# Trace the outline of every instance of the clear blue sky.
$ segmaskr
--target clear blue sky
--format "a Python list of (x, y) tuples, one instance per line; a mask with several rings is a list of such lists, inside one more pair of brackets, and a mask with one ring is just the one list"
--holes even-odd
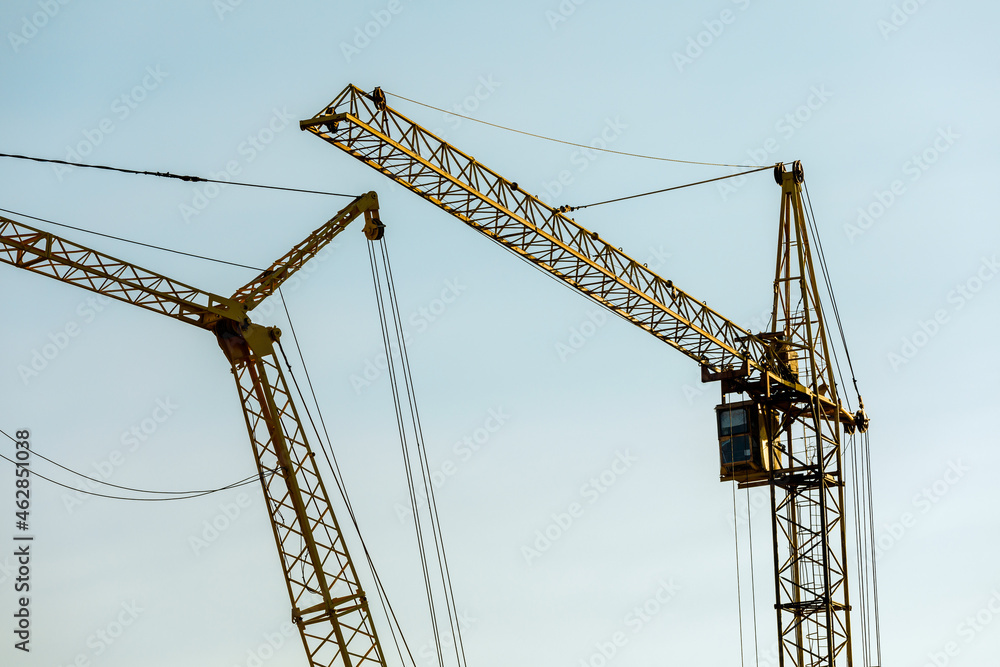
[[(209, 0), (156, 3), (9, 0), (0, 10), (0, 152), (205, 176), (228, 173), (246, 181), (350, 193), (377, 190), (390, 239), (432, 468), (454, 470), (438, 491), (470, 666), (594, 663), (602, 645), (620, 632), (627, 638), (608, 665), (735, 664), (740, 653), (731, 489), (718, 482), (713, 413), (718, 387), (702, 384), (691, 361), (538, 273), (428, 204), (297, 128), (349, 83), (387, 91), (493, 122), (585, 144), (601, 138), (616, 150), (711, 162), (751, 164), (802, 159), (856, 372), (871, 417), (884, 663), (921, 665), (950, 650), (948, 665), (986, 665), (1000, 644), (999, 529), (991, 474), (1000, 464), (995, 433), (1000, 232), (985, 198), (998, 171), (996, 5), (984, 2), (848, 2), (827, 6), (737, 0), (698, 4), (582, 1), (471, 3), (388, 0), (342, 3)], [(133, 503), (74, 496), (35, 478), (32, 653), (12, 649), (13, 581), (0, 572), (0, 664), (24, 666), (248, 665), (268, 642), (279, 645), (267, 666), (304, 665), (297, 636), (283, 634), (288, 605), (259, 487), (177, 503)], [(30, 428), (37, 451), (73, 468), (124, 486), (174, 490), (222, 486), (253, 473), (253, 462), (228, 365), (208, 333), (6, 266), (0, 266), (2, 429)], [(286, 296), (364, 531), (417, 650), (430, 640), (410, 524), (398, 513), (406, 501), (361, 226), (348, 230)], [(343, 205), (337, 198), (201, 185), (0, 159), (1, 208), (128, 238), (256, 266), (268, 265)], [(579, 212), (575, 218), (742, 325), (756, 329), (770, 303), (779, 190), (765, 172), (734, 181)], [(390, 98), (390, 104), (552, 204), (578, 204), (718, 176), (728, 170), (593, 154), (504, 132)], [(229, 294), (253, 273), (66, 231), (68, 238), (213, 292)], [(759, 644), (763, 665), (774, 641), (768, 517), (752, 512)], [(13, 564), (13, 467), (0, 467), (0, 567)], [(537, 559), (522, 550), (574, 501), (584, 503), (583, 515)], [(583, 487), (619, 459), (633, 461), (593, 503)], [(499, 414), (503, 423), (475, 451), (455, 445), (476, 436)], [(265, 303), (257, 320), (287, 328), (281, 309)], [(745, 646), (752, 656), (750, 597), (743, 596)], [(666, 600), (641, 624), (632, 611), (658, 597)], [(213, 521), (230, 526), (204, 545), (194, 542)], [(50, 356), (34, 376), (23, 371), (46, 348)], [(744, 594), (750, 579), (746, 541), (741, 546)], [(38, 472), (74, 479), (38, 460)], [(761, 500), (740, 494), (740, 509)]]

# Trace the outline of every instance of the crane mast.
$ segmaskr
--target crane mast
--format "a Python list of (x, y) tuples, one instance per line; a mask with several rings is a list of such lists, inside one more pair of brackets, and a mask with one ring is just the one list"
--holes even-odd
[(385, 667), (384, 657), (370, 616), (367, 598), (350, 557), (341, 530), (275, 352), (280, 330), (251, 323), (248, 313), (359, 216), (365, 218), (365, 234), (371, 241), (382, 237), (376, 193), (370, 192), (358, 198), (229, 298), (206, 292), (13, 220), (0, 217), (0, 261), (212, 331), (232, 367), (291, 603), (292, 619), (297, 626), (311, 667)]
[[(837, 392), (801, 199), (802, 167), (798, 162), (789, 173), (777, 164), (774, 177), (782, 189), (771, 332), (755, 334), (743, 329), (569, 218), (562, 210), (551, 207), (387, 105), (384, 93), (377, 87), (371, 94), (349, 84), (328, 106), (299, 126), (371, 167), (689, 357), (701, 365), (703, 382), (720, 381), (723, 402), (717, 409), (720, 440), (720, 479), (746, 486), (766, 486), (770, 489), (777, 622), (781, 667), (852, 666), (841, 444), (842, 433), (867, 428), (867, 417), (844, 409)], [(747, 401), (729, 402), (732, 394), (746, 394)]]

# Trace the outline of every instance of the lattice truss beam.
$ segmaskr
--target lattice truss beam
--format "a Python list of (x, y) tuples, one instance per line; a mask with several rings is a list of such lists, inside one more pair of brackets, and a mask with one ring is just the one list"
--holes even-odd
[(364, 215), (367, 226), (378, 220), (378, 200), (375, 192), (369, 192), (355, 199), (324, 224), (248, 283), (234, 292), (233, 299), (245, 306), (247, 310), (252, 310), (275, 291), (281, 284), (289, 278), (345, 229), (357, 217)]
[(55, 235), (0, 216), (0, 261), (24, 269), (37, 273), (198, 326), (203, 326), (207, 316), (211, 316), (242, 319), (244, 308), (236, 301), (200, 290), (124, 261), (76, 244)]
[(365, 595), (350, 557), (324, 485), (274, 352), (261, 356), (255, 355), (232, 365), (264, 490), (292, 606), (292, 617), (299, 627), (311, 665), (324, 667), (342, 664), (348, 667), (384, 664)]
[(301, 123), (303, 127), (451, 214), (684, 353), (712, 372), (737, 369), (745, 362), (755, 371), (765, 371), (770, 345), (708, 307), (574, 221), (389, 107), (381, 107), (355, 86), (349, 86), (315, 118)]

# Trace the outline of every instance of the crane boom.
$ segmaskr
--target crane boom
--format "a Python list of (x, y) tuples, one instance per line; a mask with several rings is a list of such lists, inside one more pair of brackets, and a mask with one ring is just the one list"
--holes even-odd
[(311, 667), (385, 667), (384, 658), (370, 614), (368, 601), (350, 557), (341, 530), (274, 349), (280, 330), (251, 323), (246, 312), (266, 297), (358, 216), (366, 216), (365, 234), (371, 239), (381, 237), (376, 195), (372, 191), (356, 199), (231, 298), (214, 295), (23, 224), (0, 217), (0, 261), (169, 316), (213, 332), (232, 368), (291, 604), (292, 619), (297, 626)]
[[(425, 199), (696, 361), (703, 369), (703, 377), (736, 379), (754, 372), (808, 400), (818, 393), (797, 381), (784, 364), (784, 356), (774, 342), (752, 334), (615, 247), (575, 222), (558, 209), (550, 206), (385, 104), (381, 90), (369, 94), (350, 84), (331, 103), (311, 119), (301, 121), (299, 125)], [(856, 418), (827, 397), (818, 395), (822, 409), (852, 428)]]
[(653, 334), (714, 372), (741, 366), (745, 362), (760, 370), (769, 345), (699, 301), (560, 212), (384, 104), (375, 101), (352, 84), (319, 115), (299, 125), (372, 167), (535, 264)]
[(199, 326), (212, 316), (216, 318), (243, 319), (243, 307), (234, 300), (203, 291), (124, 261), (71, 242), (55, 235), (0, 216), (0, 261), (68, 283), (74, 284), (85, 289)]
[(378, 214), (378, 199), (375, 192), (369, 192), (354, 199), (325, 224), (316, 230), (246, 285), (237, 290), (233, 298), (246, 306), (247, 310), (252, 310), (275, 291), (281, 284), (301, 268), (303, 264), (315, 255), (345, 229), (357, 217), (364, 215), (366, 223), (365, 232), (370, 240), (381, 238), (382, 227)]

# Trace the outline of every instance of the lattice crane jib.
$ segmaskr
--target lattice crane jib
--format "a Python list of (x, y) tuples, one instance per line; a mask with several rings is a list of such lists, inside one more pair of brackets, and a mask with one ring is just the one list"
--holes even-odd
[(372, 191), (356, 199), (230, 298), (214, 295), (13, 220), (0, 217), (0, 261), (210, 330), (231, 364), (254, 453), (295, 622), (311, 667), (385, 667), (385, 662), (365, 594), (352, 561), (273, 347), (281, 331), (252, 323), (247, 314), (355, 219), (364, 216), (366, 237), (373, 240), (381, 236), (377, 197)]
[(299, 125), (411, 191), (701, 364), (703, 381), (720, 381), (724, 398), (719, 423), (732, 417), (724, 396), (735, 392), (748, 395), (754, 419), (769, 447), (751, 476), (723, 466), (723, 479), (739, 480), (743, 485), (767, 485), (771, 488), (778, 633), (781, 640), (781, 666), (851, 665), (840, 446), (842, 428), (854, 429), (858, 419), (841, 405), (836, 392), (799, 189), (803, 176), (799, 162), (789, 173), (776, 166), (776, 178), (783, 191), (772, 332), (751, 334), (573, 221), (562, 210), (551, 207), (387, 105), (384, 93), (377, 87), (371, 94), (349, 84), (328, 106)]

